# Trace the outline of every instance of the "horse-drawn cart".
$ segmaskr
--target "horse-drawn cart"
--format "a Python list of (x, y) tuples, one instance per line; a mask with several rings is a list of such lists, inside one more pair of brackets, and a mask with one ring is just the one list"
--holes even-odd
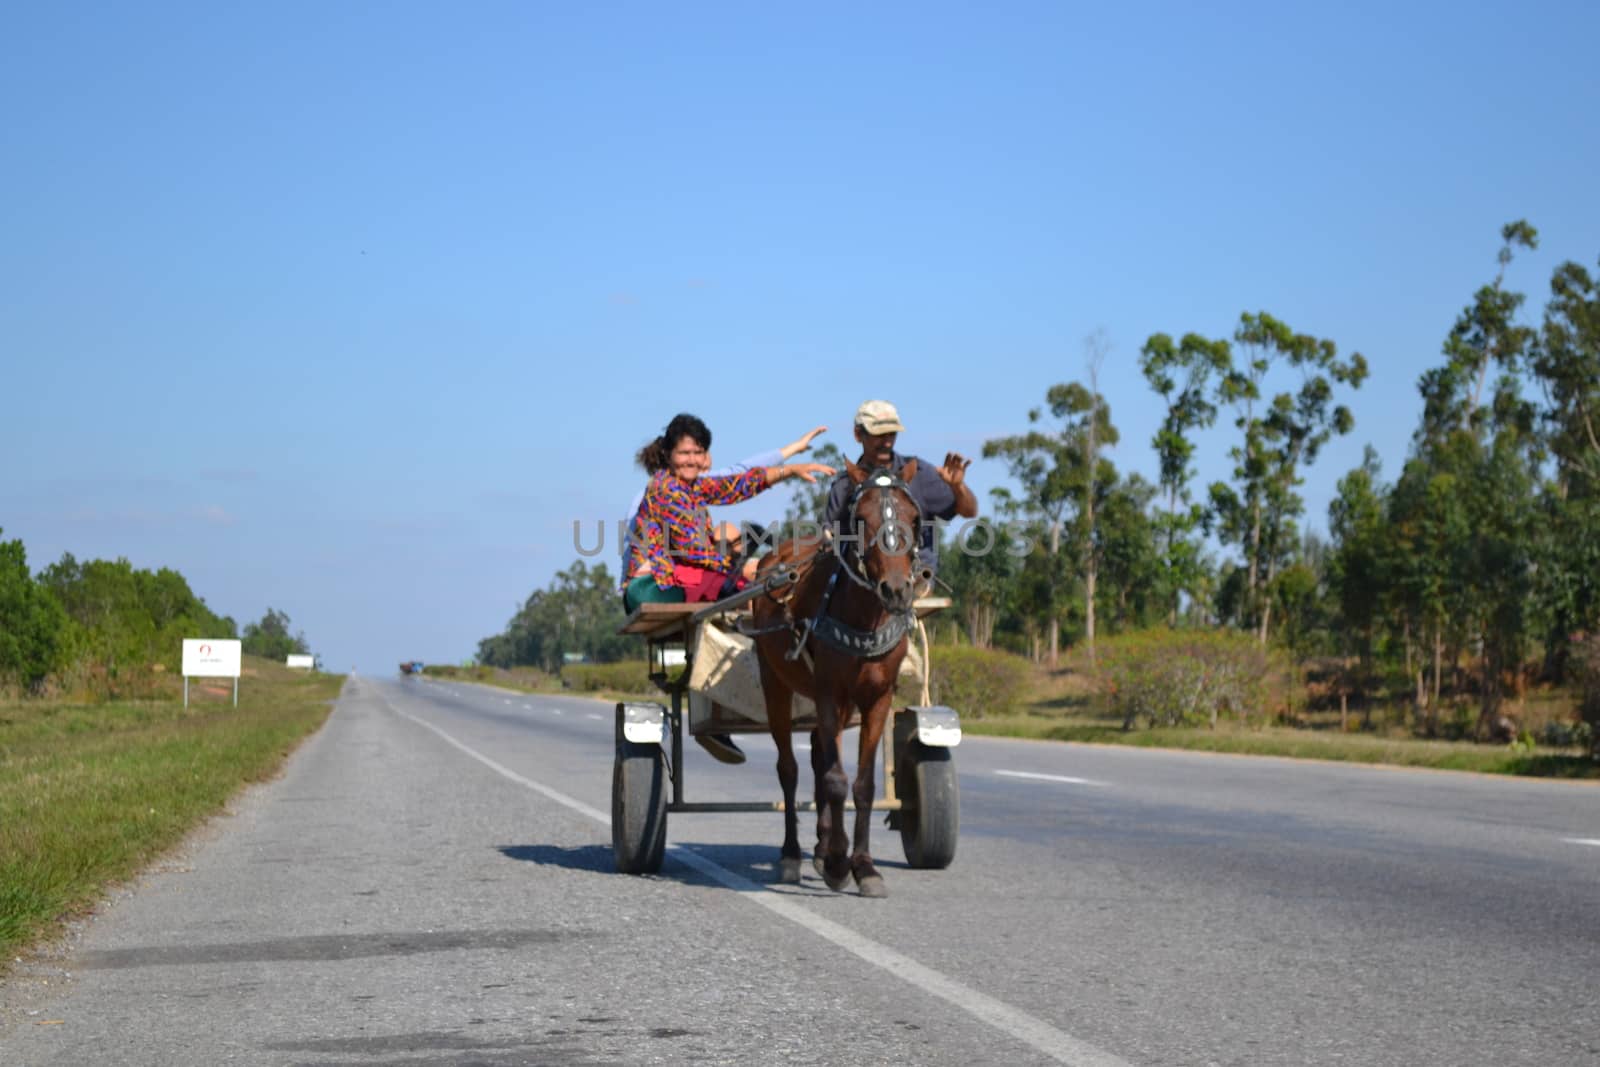
[[(794, 571), (781, 568), (746, 590), (712, 604), (644, 603), (618, 631), (645, 639), (651, 678), (671, 703), (631, 702), (617, 704), (612, 799), (612, 837), (617, 870), (626, 873), (654, 873), (662, 862), (670, 813), (784, 811), (784, 801), (698, 802), (686, 798), (683, 751), (684, 736), (768, 732), (755, 649), (738, 624), (750, 602), (795, 580)], [(894, 711), (892, 731), (883, 747), (883, 795), (872, 802), (872, 810), (888, 812), (888, 826), (899, 831), (907, 861), (913, 868), (942, 869), (954, 859), (959, 825), (959, 794), (952, 751), (962, 736), (956, 711), (928, 703), (926, 641), (918, 655), (915, 640), (901, 675), (921, 684), (922, 701)], [(797, 732), (816, 730), (817, 717), (809, 701), (797, 696), (791, 726)], [(914, 603), (918, 620), (949, 605), (945, 598), (923, 598)], [(796, 804), (796, 810), (816, 811), (814, 801)], [(856, 724), (853, 713), (844, 726)]]

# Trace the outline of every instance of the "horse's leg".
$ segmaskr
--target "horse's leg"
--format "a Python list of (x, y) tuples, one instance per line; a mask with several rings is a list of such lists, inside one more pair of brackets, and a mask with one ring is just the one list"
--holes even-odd
[(861, 716), (857, 774), (853, 786), (853, 799), (856, 807), (851, 868), (862, 897), (887, 897), (884, 880), (875, 868), (870, 855), (870, 833), (876, 790), (875, 777), (877, 752), (894, 694), (892, 686), (876, 698)]
[(761, 680), (770, 731), (778, 751), (777, 770), (785, 804), (784, 825), (784, 840), (780, 855), (779, 882), (797, 884), (801, 881), (801, 851), (798, 842), (798, 814), (796, 810), (796, 794), (798, 779), (798, 765), (793, 752), (792, 737), (792, 695), (790, 689), (775, 675), (763, 657), (759, 662)]
[(842, 731), (839, 725), (842, 719), (836, 708), (833, 694), (819, 687), (817, 703), (818, 713), (818, 739), (821, 743), (822, 754), (817, 763), (823, 771), (818, 782), (818, 844), (823, 856), (823, 877), (830, 889), (841, 890), (850, 882), (849, 844), (844, 824), (845, 804), (851, 786), (842, 766)]
[(813, 867), (820, 878), (824, 872), (824, 859), (826, 847), (825, 792), (824, 788), (826, 769), (823, 762), (824, 748), (820, 729), (814, 727), (810, 732), (810, 760), (814, 784), (813, 800), (817, 816), (817, 839), (813, 854)]

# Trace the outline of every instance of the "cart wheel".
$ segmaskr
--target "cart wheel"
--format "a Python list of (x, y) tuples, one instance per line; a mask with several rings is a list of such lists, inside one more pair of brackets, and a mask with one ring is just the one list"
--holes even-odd
[(911, 774), (913, 809), (902, 811), (899, 826), (904, 853), (910, 867), (920, 869), (944, 869), (952, 862), (955, 854), (959, 827), (959, 790), (954, 763), (949, 749), (930, 747), (915, 741), (907, 746), (906, 757), (912, 764)]
[(658, 871), (663, 860), (667, 819), (668, 783), (663, 752), (659, 746), (618, 740), (613, 775), (611, 820), (615, 866), (619, 873), (650, 874)]

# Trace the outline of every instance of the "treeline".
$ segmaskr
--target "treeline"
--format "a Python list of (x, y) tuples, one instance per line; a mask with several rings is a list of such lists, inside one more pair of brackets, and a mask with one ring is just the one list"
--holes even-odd
[(507, 668), (532, 665), (551, 672), (558, 670), (568, 654), (597, 662), (613, 662), (639, 653), (635, 640), (615, 633), (625, 619), (617, 580), (603, 563), (591, 568), (579, 559), (569, 569), (557, 573), (548, 588), (534, 591), (513, 616), (502, 633), (480, 640), (476, 657), (479, 664)]
[[(963, 638), (1053, 661), (1062, 642), (1085, 644), (1092, 661), (1095, 636), (1156, 626), (1234, 628), (1287, 648), (1298, 662), (1317, 654), (1351, 661), (1339, 683), (1358, 701), (1402, 681), (1429, 734), (1447, 697), (1472, 698), (1479, 708), (1476, 733), (1493, 735), (1504, 698), (1535, 681), (1573, 681), (1581, 643), (1600, 628), (1600, 299), (1590, 272), (1570, 261), (1556, 268), (1541, 320), (1523, 322), (1524, 294), (1506, 287), (1505, 273), (1518, 249), (1537, 247), (1536, 230), (1519, 221), (1504, 227), (1497, 271), (1470, 299), (1444, 337), (1441, 361), (1418, 380), (1422, 410), (1408, 455), (1391, 483), (1372, 452), (1339, 482), (1325, 541), (1301, 529), (1304, 504), (1297, 487), (1327, 441), (1356, 425), (1348, 402), (1367, 376), (1362, 356), (1340, 357), (1333, 341), (1301, 334), (1266, 313), (1243, 315), (1231, 339), (1152, 334), (1141, 349), (1140, 366), (1165, 415), (1154, 440), (1160, 483), (1120, 473), (1104, 453), (1118, 439), (1110, 407), (1094, 387), (1098, 353), (1091, 343), (1086, 381), (1052, 386), (1024, 434), (988, 441), (983, 454), (1006, 462), (1015, 486), (995, 493), (998, 516), (1012, 520), (990, 552), (947, 548), (941, 573), (956, 597)], [(1193, 484), (1197, 436), (1226, 413), (1233, 423), (1232, 478), (1198, 490)]]
[(262, 620), (245, 625), (242, 637), (234, 619), (214, 613), (176, 570), (137, 570), (126, 559), (81, 561), (68, 554), (36, 575), (30, 573), (22, 541), (0, 541), (0, 686), (31, 695), (59, 692), (101, 698), (147, 695), (157, 674), (179, 671), (183, 638), (240, 638), (244, 653), (281, 660), (291, 652), (309, 652), (304, 634), (291, 634), (289, 616), (270, 608)]

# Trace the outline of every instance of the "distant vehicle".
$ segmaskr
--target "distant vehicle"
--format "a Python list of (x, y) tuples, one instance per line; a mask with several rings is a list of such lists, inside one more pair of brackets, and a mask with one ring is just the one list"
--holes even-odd
[(399, 664), (399, 672), (404, 675), (422, 674), (424, 669), (424, 664), (419, 661), (406, 661)]

